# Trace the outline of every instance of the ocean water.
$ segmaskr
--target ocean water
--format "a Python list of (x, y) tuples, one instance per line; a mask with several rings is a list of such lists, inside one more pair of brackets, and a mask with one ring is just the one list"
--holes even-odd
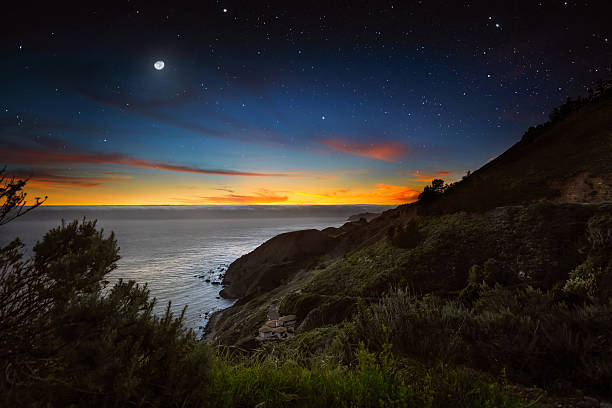
[(132, 280), (148, 285), (152, 295), (157, 298), (156, 313), (163, 313), (168, 302), (172, 302), (172, 310), (177, 314), (188, 304), (184, 324), (201, 332), (212, 312), (229, 307), (234, 301), (220, 298), (218, 294), (222, 287), (212, 283), (221, 281), (223, 273), (232, 261), (254, 249), (267, 240), (280, 233), (304, 229), (320, 229), (331, 226), (337, 227), (345, 223), (348, 216), (362, 212), (380, 212), (390, 207), (378, 206), (130, 206), (54, 207), (48, 206), (39, 208), (0, 228), (0, 245), (4, 245), (17, 236), (25, 243), (29, 254), (34, 243), (42, 238), (46, 231), (59, 225), (62, 219), (68, 221), (85, 218), (98, 220), (98, 226), (106, 232), (114, 231), (120, 250), (121, 258), (116, 269), (107, 278), (112, 282), (119, 279)]

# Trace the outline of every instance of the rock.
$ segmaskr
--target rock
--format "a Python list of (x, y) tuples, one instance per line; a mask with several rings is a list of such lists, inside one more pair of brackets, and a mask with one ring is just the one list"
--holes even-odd
[(377, 213), (366, 212), (362, 213), (350, 216), (347, 220), (349, 222), (364, 222), (366, 223), (379, 216), (382, 213)]
[(237, 299), (234, 297), (232, 297), (232, 295), (227, 293), (226, 289), (224, 287), (219, 293), (220, 296), (225, 299)]
[(600, 406), (599, 401), (593, 398), (589, 397), (584, 397), (583, 399), (576, 402), (575, 405), (578, 408), (599, 408)]
[(209, 279), (205, 279), (206, 284), (207, 283), (210, 283), (212, 281)]
[(319, 256), (334, 248), (336, 241), (328, 235), (320, 231), (312, 229), (280, 234), (267, 241), (252, 252), (234, 261), (226, 271), (223, 283), (227, 285), (222, 296), (232, 298), (255, 295), (271, 290), (290, 278), (300, 269), (311, 264)]
[(219, 285), (222, 283), (218, 281), (214, 281), (210, 283), (213, 285)]

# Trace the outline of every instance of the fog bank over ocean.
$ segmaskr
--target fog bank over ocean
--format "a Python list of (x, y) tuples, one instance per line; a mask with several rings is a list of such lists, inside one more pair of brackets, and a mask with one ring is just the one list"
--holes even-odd
[(68, 216), (81, 218), (116, 219), (176, 219), (185, 218), (189, 219), (198, 218), (272, 218), (331, 217), (335, 218), (342, 217), (346, 218), (352, 215), (363, 212), (381, 212), (396, 206), (370, 205), (362, 205), (174, 205), (96, 206), (43, 206), (26, 215), (28, 219), (45, 220), (67, 219)]
[(146, 283), (158, 301), (156, 311), (162, 313), (168, 301), (172, 301), (172, 310), (179, 314), (184, 305), (189, 305), (186, 315), (186, 325), (197, 329), (204, 325), (210, 312), (231, 305), (232, 301), (218, 298), (221, 276), (229, 264), (239, 257), (251, 251), (267, 240), (280, 233), (303, 229), (337, 227), (346, 222), (347, 217), (364, 212), (381, 212), (393, 206), (357, 205), (298, 205), (294, 206), (272, 205), (258, 205), (240, 206), (213, 205), (209, 206), (43, 206), (0, 228), (0, 245), (4, 245), (17, 236), (26, 244), (26, 251), (50, 229), (59, 225), (62, 219), (68, 221), (85, 218), (98, 220), (98, 226), (107, 232), (114, 231), (120, 250), (121, 258), (118, 263), (118, 268), (110, 274), (109, 280), (132, 279), (140, 283)]

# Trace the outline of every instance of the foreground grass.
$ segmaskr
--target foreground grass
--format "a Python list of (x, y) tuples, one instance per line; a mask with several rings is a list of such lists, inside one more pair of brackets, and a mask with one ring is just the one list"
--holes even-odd
[(471, 370), (463, 369), (440, 369), (429, 371), (400, 365), (387, 350), (379, 354), (369, 353), (362, 347), (357, 354), (356, 366), (352, 369), (327, 361), (308, 367), (297, 363), (292, 359), (255, 358), (236, 360), (226, 355), (218, 356), (214, 365), (210, 405), (221, 407), (278, 407), (282, 406), (301, 407), (500, 407), (512, 408), (536, 406), (537, 402), (528, 401), (516, 394), (506, 384), (488, 381)]

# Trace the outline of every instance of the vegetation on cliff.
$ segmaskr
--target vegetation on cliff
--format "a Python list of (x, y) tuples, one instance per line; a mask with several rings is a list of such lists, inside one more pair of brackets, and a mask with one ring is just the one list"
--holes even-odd
[[(369, 222), (351, 223), (321, 231), (327, 241), (327, 250), (300, 262), (291, 257), (283, 261), (293, 266), (290, 274), (271, 288), (255, 288), (219, 317), (215, 341), (252, 350), (261, 348), (253, 339), (253, 329), (272, 305), (284, 314), (297, 314), (300, 323), (295, 337), (265, 352), (299, 356), (307, 363), (330, 355), (350, 367), (362, 341), (371, 352), (382, 353), (388, 343), (399, 361), (411, 360), (428, 367), (466, 367), (501, 380), (500, 375), (514, 383), (544, 387), (553, 393), (577, 396), (584, 392), (608, 397), (612, 386), (612, 305), (609, 300), (612, 286), (612, 144), (612, 92), (607, 84), (580, 101), (570, 101), (552, 113), (550, 122), (529, 130), (520, 142), (494, 160), (454, 184), (436, 180), (425, 189), (418, 202), (389, 210)], [(257, 249), (229, 268), (229, 288), (244, 275), (239, 265), (257, 264), (257, 281), (265, 281), (268, 273), (281, 266)], [(267, 251), (284, 254), (283, 239), (267, 242)], [(297, 235), (290, 235), (295, 246)]]

